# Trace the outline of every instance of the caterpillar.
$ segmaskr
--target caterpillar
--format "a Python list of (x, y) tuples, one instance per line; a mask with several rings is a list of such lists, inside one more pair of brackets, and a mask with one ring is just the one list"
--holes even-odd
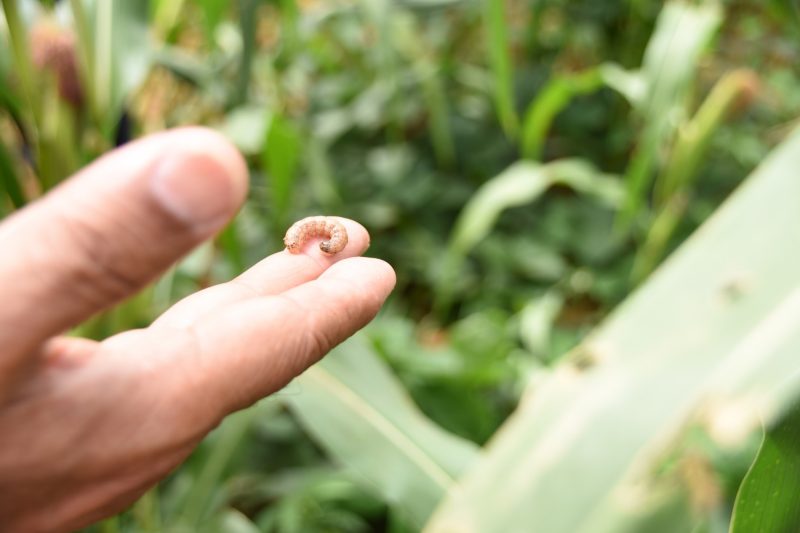
[(284, 238), (284, 244), (289, 252), (295, 254), (300, 253), (304, 244), (310, 239), (316, 237), (322, 237), (326, 239), (319, 244), (319, 248), (325, 253), (332, 255), (342, 251), (347, 244), (348, 240), (347, 232), (344, 226), (334, 218), (323, 216), (311, 216), (295, 222), (287, 231)]

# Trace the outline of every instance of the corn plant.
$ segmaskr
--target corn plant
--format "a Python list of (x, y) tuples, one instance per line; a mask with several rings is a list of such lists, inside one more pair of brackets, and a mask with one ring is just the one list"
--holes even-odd
[(251, 198), (230, 226), (133, 300), (81, 326), (79, 333), (98, 338), (148, 323), (172, 302), (197, 289), (230, 278), (281, 246), (280, 237), (292, 220), (320, 212), (356, 218), (373, 234), (371, 253), (391, 262), (399, 274), (396, 294), (375, 322), (273, 397), (228, 418), (177, 472), (124, 514), (92, 527), (91, 531), (309, 531), (474, 532), (793, 531), (798, 526), (797, 363), (800, 317), (795, 251), (800, 246), (800, 191), (793, 173), (800, 163), (796, 74), (798, 13), (789, 3), (748, 1), (546, 0), (536, 2), (443, 0), (313, 2), (297, 0), (74, 0), (66, 1), (4, 0), (0, 28), (0, 217), (25, 207), (86, 163), (132, 138), (181, 124), (204, 124), (222, 132), (244, 153), (251, 168)]

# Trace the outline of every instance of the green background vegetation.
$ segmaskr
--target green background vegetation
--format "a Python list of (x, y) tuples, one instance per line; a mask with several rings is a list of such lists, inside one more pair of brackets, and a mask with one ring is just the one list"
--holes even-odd
[[(283, 391), (226, 421), (175, 474), (123, 515), (92, 528), (97, 531), (428, 531), (449, 532), (795, 531), (800, 467), (795, 377), (800, 346), (800, 180), (800, 138), (792, 134), (800, 107), (800, 12), (793, 1), (518, 0), (187, 0), (42, 2), (3, 0), (4, 21), (0, 28), (0, 216), (11, 214), (125, 139), (185, 124), (205, 124), (224, 132), (248, 157), (252, 194), (239, 216), (214, 242), (200, 248), (138, 297), (82, 326), (78, 333), (99, 338), (148, 323), (172, 302), (202, 287), (221, 282), (282, 247), (281, 236), (292, 220), (320, 212), (362, 221), (372, 234), (371, 255), (389, 260), (398, 273), (398, 287), (379, 319)], [(80, 102), (64, 97), (64, 57), (44, 68), (31, 59), (58, 46), (52, 35), (72, 37)], [(655, 276), (650, 274), (752, 174), (747, 184)], [(738, 491), (762, 441), (762, 422), (768, 430), (757, 462)]]

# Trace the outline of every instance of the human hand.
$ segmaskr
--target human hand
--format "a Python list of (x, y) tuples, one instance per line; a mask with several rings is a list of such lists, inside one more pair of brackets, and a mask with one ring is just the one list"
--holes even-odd
[(248, 173), (240, 155), (220, 136), (203, 129), (185, 129), (153, 136), (107, 155), (41, 200), (0, 223), (0, 530), (30, 532), (72, 530), (122, 510), (183, 461), (204, 436), (226, 416), (279, 389), (374, 317), (395, 283), (394, 272), (384, 261), (360, 257), (370, 242), (364, 227), (344, 219), (350, 242), (342, 252), (330, 258), (309, 244), (303, 254), (275, 253), (232, 281), (201, 291), (178, 303), (148, 328), (119, 334), (102, 342), (57, 336), (96, 312), (135, 292), (187, 251), (222, 227), (245, 199)]

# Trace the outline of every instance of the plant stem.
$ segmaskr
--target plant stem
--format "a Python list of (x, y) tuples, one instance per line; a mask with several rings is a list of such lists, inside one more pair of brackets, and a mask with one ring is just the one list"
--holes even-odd
[(742, 100), (749, 100), (757, 85), (757, 76), (749, 70), (739, 70), (728, 74), (718, 82), (691, 121), (680, 132), (672, 156), (662, 174), (657, 181), (656, 190), (656, 205), (664, 205), (675, 192), (690, 184), (695, 177), (703, 156), (706, 152), (711, 139), (734, 106)]
[(92, 34), (89, 28), (89, 23), (86, 11), (82, 0), (70, 0), (70, 3), (75, 24), (75, 29), (78, 38), (79, 54), (79, 65), (81, 77), (81, 86), (89, 109), (94, 121), (99, 124), (100, 109), (97, 104), (95, 90), (95, 75), (96, 71), (95, 58), (93, 52), (93, 39)]
[(514, 139), (518, 133), (519, 121), (515, 110), (514, 97), (514, 86), (512, 62), (509, 47), (508, 28), (504, 0), (484, 0), (484, 19), (488, 34), (488, 48), (489, 62), (493, 73), (494, 93), (495, 104), (500, 122), (507, 137)]
[(1, 0), (9, 32), (15, 68), (21, 87), (24, 100), (28, 103), (26, 126), (28, 138), (34, 148), (36, 149), (38, 133), (37, 127), (41, 117), (41, 111), (35, 95), (37, 95), (35, 77), (27, 36), (27, 32), (21, 19), (16, 0)]
[(632, 276), (635, 283), (640, 282), (653, 271), (662, 257), (671, 237), (687, 207), (689, 192), (693, 181), (697, 176), (702, 159), (714, 134), (733, 108), (739, 103), (747, 104), (757, 87), (757, 79), (755, 74), (748, 70), (739, 70), (726, 75), (714, 87), (694, 117), (679, 133), (672, 156), (656, 183), (655, 204), (660, 209), (649, 230), (644, 243), (636, 257)]
[(161, 531), (161, 524), (160, 509), (158, 497), (158, 488), (155, 487), (143, 495), (133, 506), (132, 513), (137, 524), (141, 531), (149, 533), (153, 533)]
[(555, 118), (575, 97), (593, 92), (601, 88), (603, 80), (599, 69), (592, 69), (582, 73), (554, 77), (545, 85), (530, 105), (524, 119), (521, 144), (521, 149), (525, 158), (541, 162), (545, 139)]
[(220, 433), (202, 469), (187, 498), (182, 515), (184, 523), (193, 526), (199, 524), (208, 511), (211, 496), (215, 488), (220, 484), (222, 476), (236, 449), (242, 440), (258, 410), (258, 405), (230, 416), (223, 424), (220, 429)]
[(17, 209), (25, 206), (26, 200), (24, 193), (20, 185), (19, 179), (15, 171), (13, 162), (2, 142), (0, 142), (0, 188), (4, 190), (10, 199), (13, 206)]
[(239, 4), (240, 14), (240, 27), (242, 36), (243, 46), (238, 76), (234, 98), (234, 105), (239, 105), (246, 102), (251, 79), (253, 58), (255, 51), (256, 25), (257, 19), (256, 14), (259, 3), (258, 0), (240, 0)]

